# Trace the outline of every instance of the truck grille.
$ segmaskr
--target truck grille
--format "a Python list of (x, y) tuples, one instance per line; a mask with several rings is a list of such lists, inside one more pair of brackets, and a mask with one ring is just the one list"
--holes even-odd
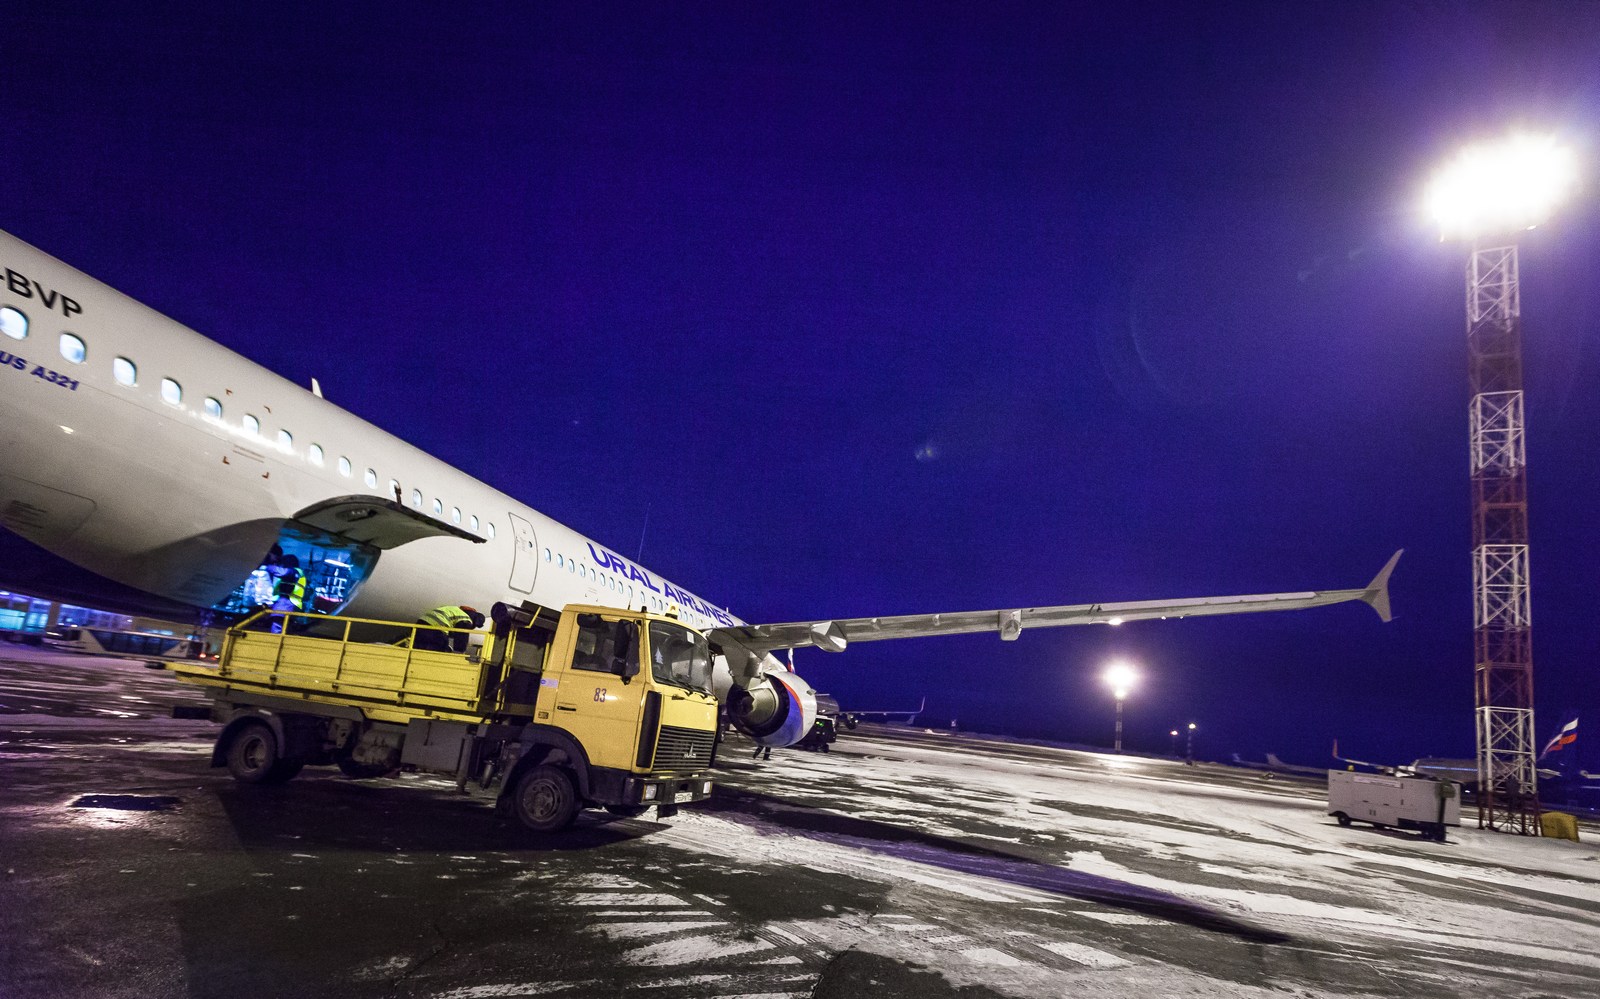
[(706, 731), (664, 725), (660, 728), (653, 769), (663, 771), (698, 769), (709, 765), (714, 741), (714, 733)]

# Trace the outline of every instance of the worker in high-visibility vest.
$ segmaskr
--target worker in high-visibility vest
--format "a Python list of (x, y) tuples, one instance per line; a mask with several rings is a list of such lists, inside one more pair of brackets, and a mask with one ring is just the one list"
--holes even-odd
[[(306, 586), (306, 574), (300, 569), (297, 555), (287, 554), (277, 559), (275, 563), (264, 567), (275, 578), (273, 611), (298, 611), (304, 609)], [(285, 618), (273, 618), (271, 629), (274, 633), (282, 632)]]
[(432, 609), (417, 619), (417, 624), (430, 627), (417, 629), (414, 647), (418, 649), (461, 653), (466, 651), (468, 636), (457, 632), (433, 630), (437, 628), (460, 629), (475, 629), (482, 626), (485, 619), (482, 613), (469, 606), (448, 605)]

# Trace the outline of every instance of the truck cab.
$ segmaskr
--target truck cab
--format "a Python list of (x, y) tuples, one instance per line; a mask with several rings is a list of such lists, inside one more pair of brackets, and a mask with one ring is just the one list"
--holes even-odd
[[(711, 658), (705, 636), (673, 619), (604, 607), (570, 606), (560, 616), (541, 666), (529, 740), (554, 751), (546, 756), (570, 756), (558, 734), (568, 735), (583, 749), (584, 765), (573, 772), (588, 779), (578, 793), (619, 814), (636, 814), (653, 805), (667, 814), (682, 802), (697, 800), (709, 792), (709, 780), (689, 780), (710, 767), (715, 750), (717, 702), (712, 691)], [(557, 780), (529, 778), (540, 754), (525, 754), (508, 783), (509, 802), (525, 825), (542, 820), (525, 809), (564, 809), (565, 790)]]

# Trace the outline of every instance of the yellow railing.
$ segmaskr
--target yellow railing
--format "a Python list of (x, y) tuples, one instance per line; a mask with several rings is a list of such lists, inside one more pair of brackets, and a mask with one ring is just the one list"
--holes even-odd
[[(235, 684), (269, 688), (280, 694), (320, 700), (349, 700), (395, 708), (406, 714), (432, 714), (440, 711), (478, 714), (481, 709), (482, 669), (472, 647), (465, 653), (416, 648), (418, 632), (467, 635), (485, 634), (476, 630), (307, 613), (261, 611), (228, 629), (218, 667), (213, 676)], [(355, 626), (378, 626), (404, 638), (399, 642), (351, 639)], [(295, 633), (310, 626), (309, 622), (335, 624), (338, 637)], [(185, 674), (204, 682), (202, 677), (186, 670)], [(265, 630), (275, 621), (278, 631)]]

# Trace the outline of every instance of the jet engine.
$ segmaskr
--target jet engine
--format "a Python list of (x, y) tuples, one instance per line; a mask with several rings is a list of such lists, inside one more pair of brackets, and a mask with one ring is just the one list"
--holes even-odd
[(761, 746), (782, 747), (796, 744), (810, 731), (816, 719), (817, 705), (815, 690), (797, 674), (783, 669), (773, 660), (769, 660), (771, 665), (747, 684), (730, 683), (724, 698), (729, 720), (740, 730)]

